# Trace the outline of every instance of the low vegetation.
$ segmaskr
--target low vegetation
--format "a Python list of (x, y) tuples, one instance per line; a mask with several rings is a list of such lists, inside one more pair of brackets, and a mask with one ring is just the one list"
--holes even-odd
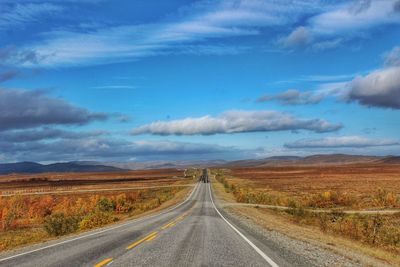
[[(223, 184), (225, 191), (232, 194), (237, 202), (277, 206), (276, 213), (286, 217), (293, 222), (298, 224), (318, 227), (322, 232), (345, 237), (373, 247), (378, 247), (395, 254), (400, 254), (400, 212), (392, 214), (366, 213), (361, 210), (366, 209), (400, 209), (400, 197), (394, 190), (399, 189), (400, 179), (398, 172), (394, 175), (383, 168), (382, 172), (375, 172), (377, 184), (386, 186), (376, 188), (373, 183), (368, 183), (368, 179), (373, 173), (364, 176), (362, 171), (358, 173), (353, 172), (352, 177), (341, 179), (336, 176), (336, 181), (330, 181), (324, 185), (326, 179), (311, 179), (313, 184), (309, 183), (309, 187), (305, 187), (304, 183), (306, 179), (311, 180), (310, 176), (305, 178), (303, 172), (312, 172), (316, 170), (300, 168), (296, 171), (294, 168), (277, 170), (272, 168), (264, 169), (255, 169), (225, 170), (213, 170), (216, 180)], [(359, 184), (365, 183), (358, 188), (348, 187), (332, 187), (331, 185), (340, 181), (349, 186), (349, 180), (355, 182), (357, 178)], [(322, 177), (329, 176), (330, 169), (326, 175), (321, 167), (316, 176)], [(291, 183), (287, 182), (288, 172), (290, 173)], [(314, 188), (321, 188), (320, 193)], [(387, 182), (381, 184), (380, 179)], [(282, 182), (279, 177), (284, 177)], [(301, 192), (299, 188), (305, 188)], [(365, 187), (366, 179), (368, 186)], [(356, 209), (350, 212), (345, 211)], [(367, 166), (368, 170), (372, 168)]]
[(10, 249), (22, 245), (40, 241), (56, 236), (60, 236), (80, 231), (99, 227), (122, 219), (140, 214), (158, 207), (163, 203), (173, 198), (180, 191), (184, 189), (181, 187), (170, 187), (166, 188), (137, 190), (123, 193), (91, 194), (52, 195), (34, 196), (18, 196), (0, 197), (0, 251)]

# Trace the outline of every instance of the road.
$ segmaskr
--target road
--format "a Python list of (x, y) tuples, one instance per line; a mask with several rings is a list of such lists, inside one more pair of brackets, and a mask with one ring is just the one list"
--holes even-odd
[(169, 210), (154, 215), (80, 235), (49, 244), (28, 248), (10, 255), (4, 256), (0, 260), (0, 266), (142, 266), (282, 266), (302, 266), (298, 262), (294, 263), (288, 259), (300, 259), (294, 255), (288, 255), (288, 251), (281, 252), (247, 229), (234, 224), (225, 213), (214, 204), (210, 183), (201, 181), (194, 187), (191, 194), (184, 202)]

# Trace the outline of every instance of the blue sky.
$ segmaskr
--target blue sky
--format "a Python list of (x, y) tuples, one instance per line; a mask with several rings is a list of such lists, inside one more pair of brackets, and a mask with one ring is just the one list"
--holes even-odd
[(325, 1), (321, 0), (297, 1), (282, 0), (166, 1), (46, 0), (1, 0), (0, 5), (0, 161), (9, 162), (27, 160), (44, 162), (78, 160), (126, 161), (260, 158), (279, 155), (305, 155), (321, 153), (343, 153), (377, 155), (400, 155), (400, 0)]

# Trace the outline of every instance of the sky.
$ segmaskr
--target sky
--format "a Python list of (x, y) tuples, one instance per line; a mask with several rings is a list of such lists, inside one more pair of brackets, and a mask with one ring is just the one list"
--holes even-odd
[(400, 155), (400, 0), (366, 0), (348, 1), (308, 0), (198, 0), (143, 1), (138, 0), (0, 0), (0, 162), (34, 161), (45, 162), (86, 160), (112, 161), (234, 160), (287, 155), (304, 156), (314, 154), (341, 153), (371, 155)]

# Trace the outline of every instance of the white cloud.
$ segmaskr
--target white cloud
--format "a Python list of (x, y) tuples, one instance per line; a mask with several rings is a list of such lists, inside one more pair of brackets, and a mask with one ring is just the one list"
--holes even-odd
[(356, 101), (363, 105), (396, 109), (400, 109), (400, 67), (392, 67), (390, 68), (378, 69), (365, 76), (356, 76), (348, 85), (348, 90), (344, 96), (347, 101)]
[(311, 42), (311, 35), (309, 31), (306, 27), (302, 26), (298, 27), (294, 30), (286, 37), (281, 40), (281, 41), (285, 47), (294, 47), (306, 45), (310, 42)]
[(295, 148), (293, 149), (300, 148), (344, 148), (348, 147), (359, 148), (370, 147), (387, 146), (400, 145), (399, 141), (382, 139), (371, 139), (360, 136), (342, 136), (340, 137), (329, 137), (318, 139), (303, 139), (293, 142), (284, 144), (286, 148)]
[(296, 28), (280, 41), (285, 47), (293, 47), (307, 45), (314, 51), (319, 51), (336, 48), (357, 37), (365, 37), (369, 32), (375, 28), (387, 25), (391, 25), (400, 24), (400, 14), (398, 6), (400, 5), (398, 0), (355, 0), (357, 1), (333, 3), (327, 6), (326, 3), (320, 3), (325, 8), (307, 20), (303, 25)]
[(313, 32), (321, 34), (336, 34), (340, 33), (353, 32), (357, 30), (362, 30), (384, 24), (400, 24), (400, 13), (395, 11), (395, 4), (397, 0), (374, 1), (368, 0), (363, 0), (361, 1), (356, 1), (338, 6), (338, 8), (325, 12), (314, 17), (310, 20), (310, 27)]
[(285, 105), (299, 105), (316, 104), (320, 102), (325, 96), (323, 94), (319, 94), (312, 92), (300, 92), (299, 90), (295, 89), (290, 89), (288, 90), (283, 92), (275, 95), (265, 95), (258, 98), (257, 101), (258, 102), (277, 101)]
[(20, 90), (4, 89), (0, 89), (0, 131), (15, 129), (31, 128), (54, 125), (82, 125), (94, 121), (107, 119), (110, 115), (103, 113), (99, 113), (91, 112), (83, 108), (71, 104), (63, 100), (48, 96), (45, 92), (36, 90), (34, 91)]
[(289, 114), (273, 111), (242, 111), (241, 110), (224, 112), (217, 117), (207, 116), (196, 118), (188, 118), (179, 120), (167, 121), (159, 121), (133, 129), (132, 133), (135, 135), (142, 134), (167, 135), (202, 135), (225, 134), (253, 132), (283, 131), (288, 130), (305, 130), (317, 132), (330, 132), (339, 130), (342, 126), (339, 124), (333, 124), (321, 119), (299, 119)]
[(131, 141), (108, 138), (98, 138), (88, 137), (71, 140), (67, 139), (51, 142), (34, 141), (30, 142), (4, 142), (0, 139), (0, 147), (1, 155), (7, 158), (7, 161), (21, 161), (32, 160), (32, 156), (37, 161), (50, 161), (87, 160), (128, 160), (134, 158), (141, 160), (152, 160), (201, 159), (239, 158), (246, 152), (233, 147), (211, 144), (165, 141)]
[(400, 66), (400, 47), (398, 46), (396, 46), (389, 52), (385, 54), (384, 58), (384, 62), (385, 66)]
[[(42, 35), (46, 38), (42, 43), (26, 45), (25, 50), (33, 50), (39, 57), (39, 65), (44, 66), (99, 64), (133, 60), (145, 56), (185, 52), (220, 54), (226, 53), (230, 54), (242, 51), (242, 48), (226, 49), (222, 46), (205, 47), (201, 42), (210, 39), (219, 39), (240, 36), (244, 37), (261, 34), (260, 28), (291, 24), (304, 13), (311, 12), (317, 8), (312, 4), (319, 1), (312, 1), (298, 2), (290, 8), (286, 7), (289, 1), (266, 1), (231, 0), (231, 1), (205, 2), (190, 6), (187, 11), (171, 20), (151, 24), (127, 25), (99, 28), (89, 31), (81, 32), (65, 31), (55, 31)], [(23, 64), (29, 66), (32, 62), (25, 62)], [(187, 45), (189, 49), (181, 49)]]
[(44, 15), (52, 15), (56, 13), (60, 12), (64, 9), (57, 5), (52, 4), (48, 3), (29, 3), (25, 4), (19, 4), (13, 5), (10, 9), (3, 12), (0, 17), (0, 30), (4, 30), (12, 27), (19, 26), (23, 26), (29, 23), (32, 23), (40, 21)]

